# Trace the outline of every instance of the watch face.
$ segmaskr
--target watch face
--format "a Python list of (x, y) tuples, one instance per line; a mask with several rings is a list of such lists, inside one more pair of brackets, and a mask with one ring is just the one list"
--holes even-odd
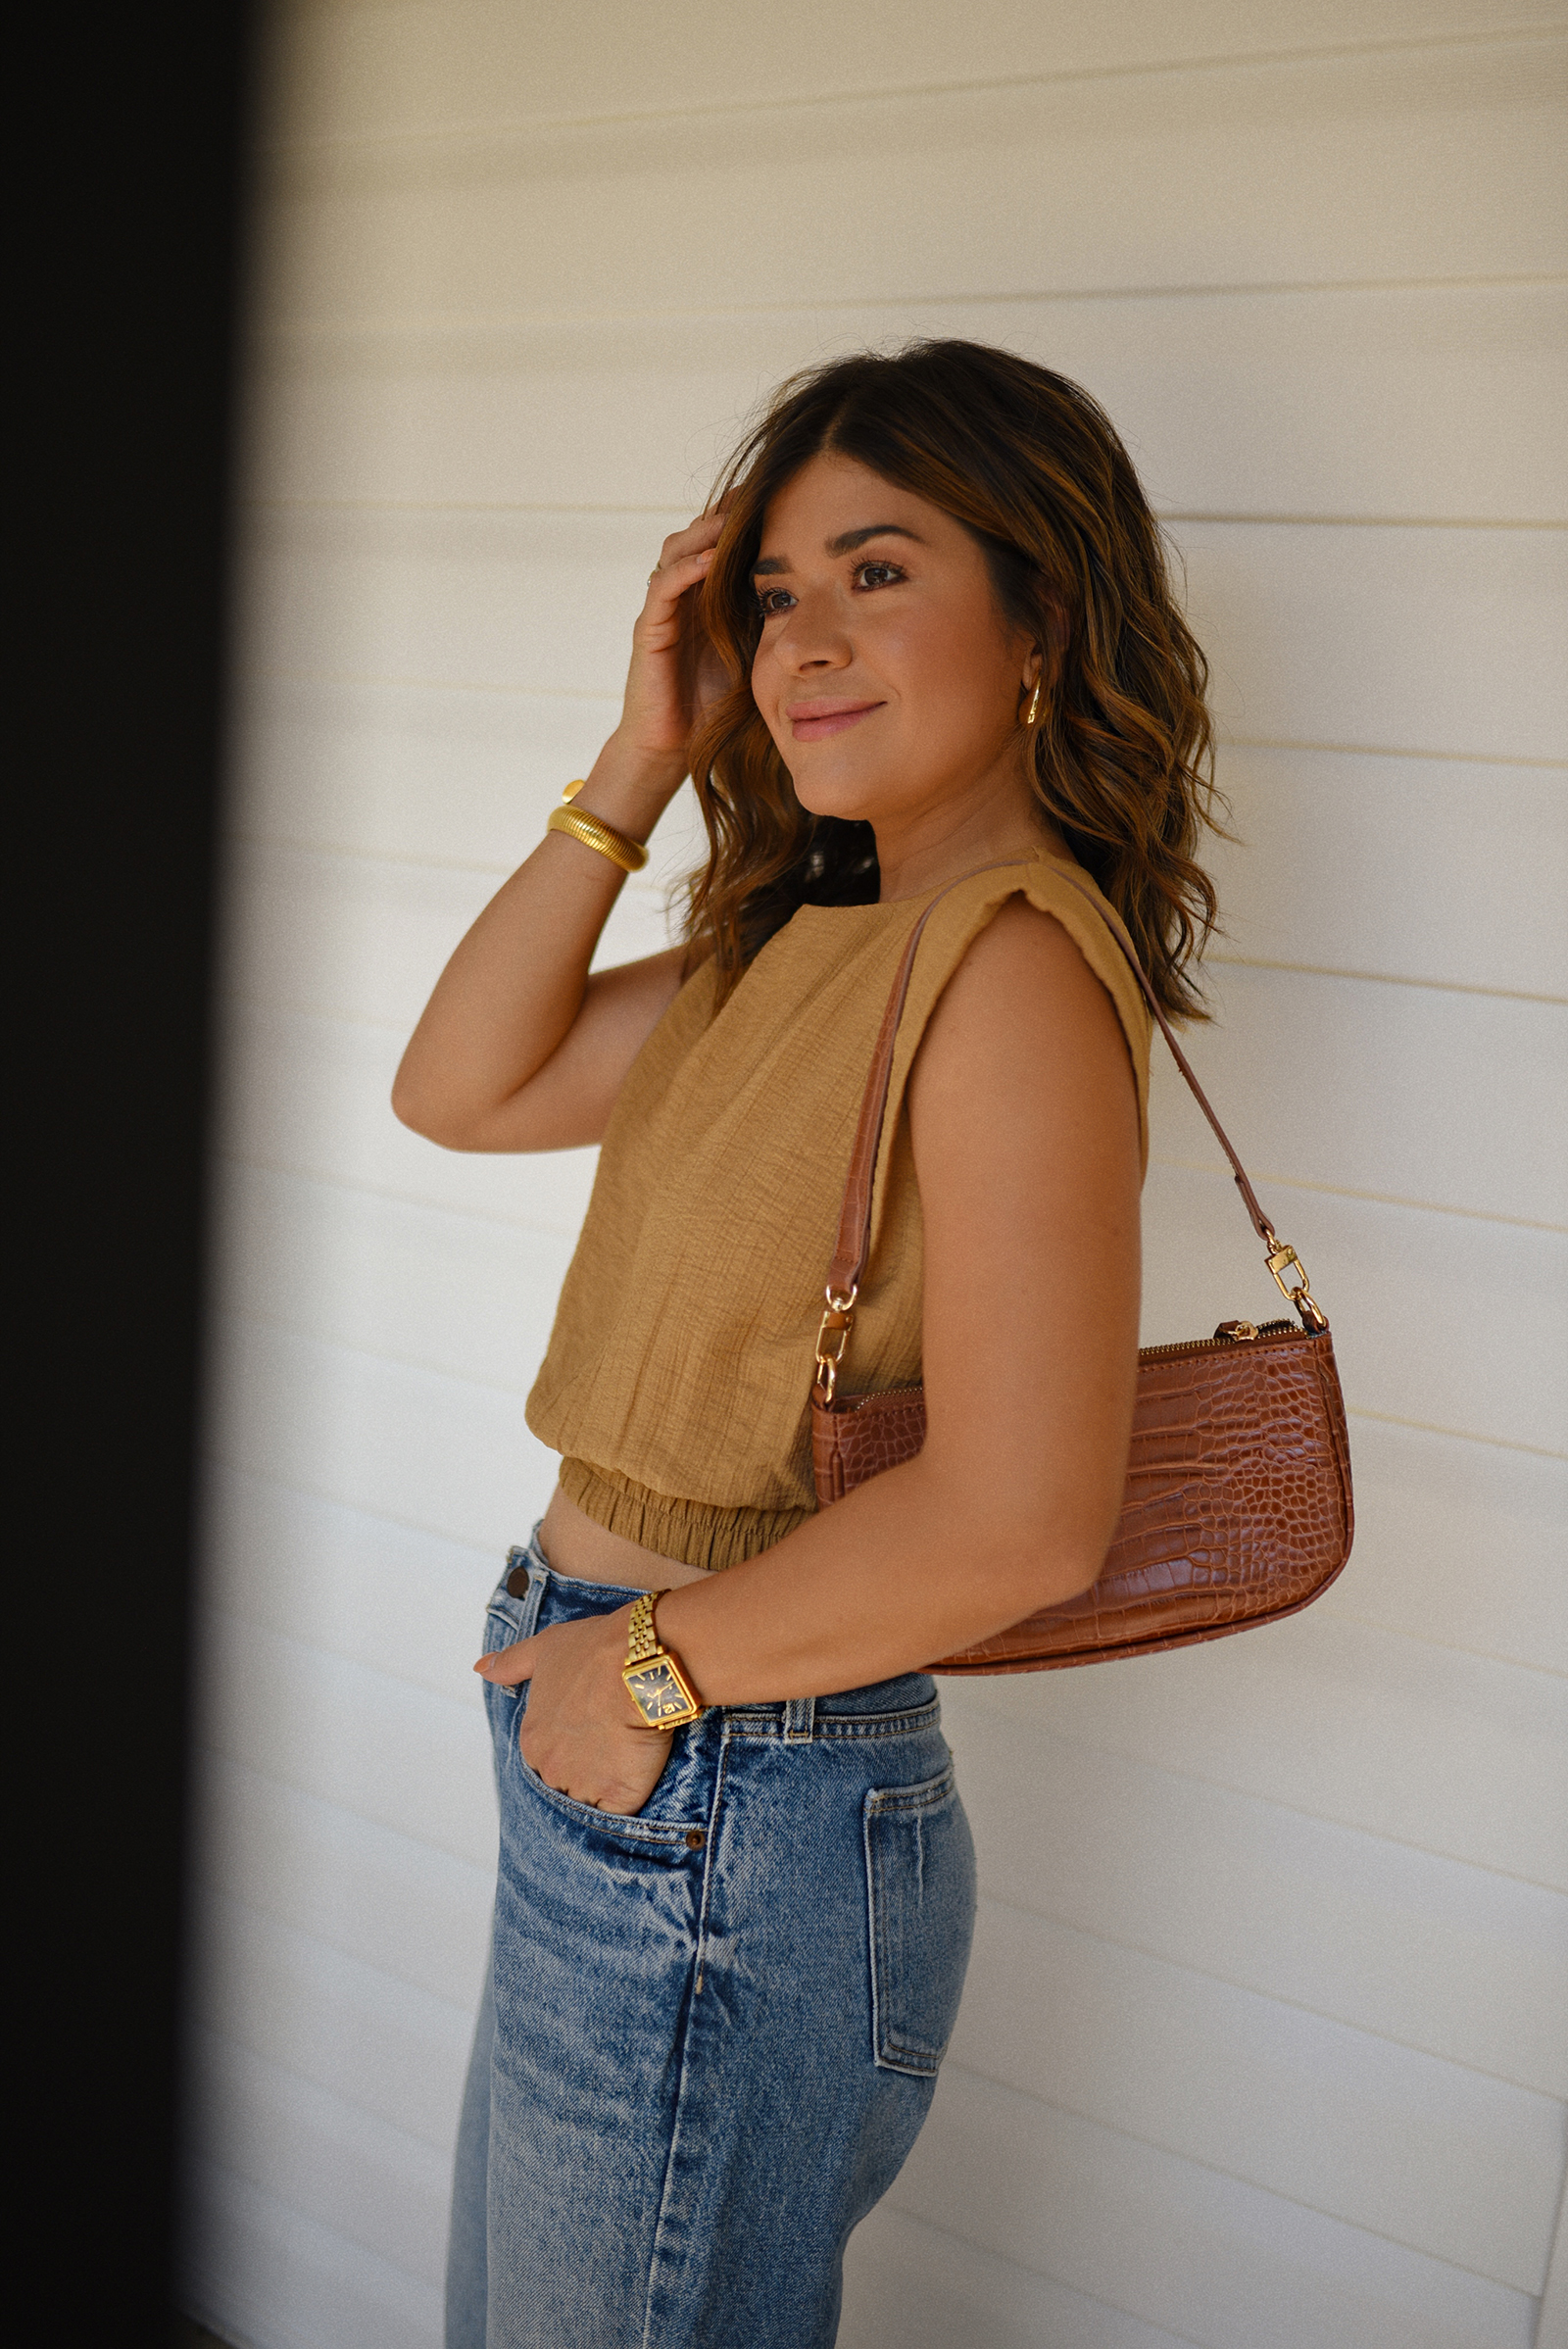
[(689, 1716), (695, 1711), (693, 1699), (668, 1659), (661, 1658), (624, 1670), (622, 1677), (635, 1701), (650, 1725)]

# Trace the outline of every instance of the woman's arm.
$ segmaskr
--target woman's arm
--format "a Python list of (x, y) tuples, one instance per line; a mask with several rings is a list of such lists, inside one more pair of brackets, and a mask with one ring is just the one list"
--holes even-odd
[[(1058, 923), (1015, 899), (986, 928), (944, 992), (916, 1056), (907, 1099), (924, 1231), (924, 1378), (929, 1431), (920, 1455), (863, 1485), (762, 1555), (661, 1599), (658, 1628), (709, 1703), (731, 1704), (835, 1691), (916, 1668), (1085, 1590), (1099, 1572), (1120, 1512), (1134, 1398), (1139, 1299), (1139, 1144), (1135, 1089), (1125, 1042), (1109, 999)], [(625, 1612), (557, 1627), (486, 1660), (488, 1676), (507, 1685), (531, 1676), (528, 1756), (550, 1783), (611, 1809), (640, 1808), (659, 1773), (618, 1678), (625, 1647)]]
[[(549, 833), (472, 925), (447, 964), (403, 1056), (391, 1097), (396, 1115), (415, 1130), (454, 1150), (501, 1151), (551, 1150), (597, 1142), (634, 1056), (677, 992), (684, 957), (679, 949), (589, 977), (591, 955), (626, 875), (606, 856), (560, 833)], [(690, 663), (682, 661), (683, 596), (706, 575), (721, 524), (714, 514), (666, 540), (637, 623), (621, 722), (596, 761), (576, 805), (623, 834), (643, 842), (685, 776), (691, 724)]]

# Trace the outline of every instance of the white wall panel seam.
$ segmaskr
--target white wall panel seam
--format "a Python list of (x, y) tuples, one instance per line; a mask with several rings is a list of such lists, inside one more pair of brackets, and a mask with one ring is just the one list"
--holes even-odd
[[(1347, 1818), (1342, 1811), (1309, 1808), (1283, 1800), (1277, 1793), (1257, 1796), (1254, 1786), (1239, 1776), (1224, 1776), (1175, 1764), (1162, 1758), (1156, 1767), (1217, 1792), (1265, 1800), (1295, 1817), (1339, 1827), (1425, 1857), (1475, 1870), (1479, 1874), (1562, 1899), (1563, 1886), (1543, 1878), (1494, 1866), (1442, 1844), (1394, 1834)], [(1088, 1751), (1104, 1751), (1126, 1758), (1127, 1748), (1099, 1730), (1058, 1725), (1052, 1733)], [(1482, 1658), (1509, 1671), (1529, 1671), (1533, 1668), (1516, 1659)], [(1385, 1625), (1371, 1627), (1386, 1636), (1402, 1638), (1417, 1647), (1429, 1644), (1410, 1633), (1389, 1634)], [(1561, 1677), (1543, 1673), (1542, 1678)]]
[[(355, 1673), (385, 1684), (391, 1688), (414, 1690), (421, 1701), (450, 1715), (451, 1725), (459, 1736), (474, 1735), (482, 1741), (489, 1740), (481, 1708), (376, 1661), (370, 1661), (347, 1648), (331, 1645), (303, 1632), (281, 1633), (262, 1616), (248, 1614), (230, 1591), (206, 1609), (208, 1622), (216, 1628), (226, 1622), (264, 1635), (268, 1642), (352, 1666)], [(257, 1761), (231, 1753), (201, 1734), (196, 1741), (218, 1759), (280, 1785), (294, 1785)], [(434, 1848), (443, 1848), (409, 1825), (386, 1830)], [(339, 1802), (336, 1796), (313, 1793), (311, 1798), (352, 1811), (355, 1816), (370, 1817), (356, 1805)], [(302, 1490), (276, 1481), (282, 1491), (298, 1493)], [(477, 1865), (461, 1853), (452, 1854), (468, 1866)]]
[[(284, 2192), (275, 2177), (265, 2180), (248, 2169), (205, 2151), (197, 2157), (208, 2174), (218, 2179), (225, 2179), (334, 2241), (350, 2247), (361, 2259), (370, 2261), (419, 2294), (432, 2291), (430, 2279), (397, 2260), (383, 2241), (372, 2242), (368, 2232), (323, 2221), (300, 2199)], [(315, 2344), (315, 2334), (273, 2334), (270, 2324), (268, 2336), (247, 2336), (221, 2308), (203, 2312), (198, 2306), (197, 2315), (208, 2314), (215, 2338), (230, 2349), (246, 2349), (247, 2338), (255, 2341), (257, 2349), (282, 2349), (283, 2343)], [(307, 2090), (318, 2085), (274, 2066), (280, 2079), (295, 2080)], [(254, 2062), (266, 2061), (231, 2039), (224, 2044), (238, 2048)]]
[[(379, 1978), (437, 2001), (470, 2023), (474, 2010), (473, 2002), (455, 1999), (432, 1989), (427, 1980), (381, 1963), (367, 1955), (362, 1947), (333, 1939), (318, 1932), (312, 1932), (289, 1917), (236, 1891), (220, 1877), (199, 1873), (193, 1879), (193, 1889), (207, 1892), (216, 1900), (225, 1902), (282, 1928), (305, 1942), (330, 1952), (334, 1956), (366, 1969)], [(462, 1858), (429, 1838), (413, 1835), (405, 1829), (394, 1831), (444, 1859)], [(236, 2045), (248, 2045), (238, 2040), (218, 2022), (208, 2018), (201, 2027)], [(334, 1804), (334, 1808), (385, 1833), (383, 1823), (342, 1804)], [(277, 1780), (246, 1763), (252, 1774), (290, 1791), (300, 1791), (289, 1781)], [(340, 2088), (332, 2091), (363, 2112), (372, 2110)], [(276, 2060), (258, 2048), (249, 2048), (261, 2061), (276, 2064)], [(312, 1800), (324, 1801), (324, 1797), (313, 1795)], [(289, 2071), (289, 2066), (277, 2065), (278, 2070)], [(418, 2137), (419, 2132), (411, 2130), (409, 2134)], [(419, 2141), (429, 2143), (433, 2140), (420, 2137)], [(306, 2075), (290, 2074), (301, 2079)]]
[[(1297, 2208), (1461, 2274), (1513, 2290), (1522, 2288), (1431, 2251), (1427, 2247), (1357, 2220), (1347, 2219), (1344, 2213), (1263, 2183), (1245, 2173), (1200, 2157), (1180, 2147), (1120, 2128), (1096, 2114), (1039, 2094), (1030, 2089), (949, 2056), (944, 2059), (943, 2069), (1023, 2099), (1029, 2105), (1083, 2121), (1112, 2136), (1150, 2148), (1199, 2170), (1268, 2196), (1284, 2206)], [(897, 2184), (889, 2197), (897, 2202)]]
[[(312, 1787), (305, 1787), (295, 1779), (279, 1779), (278, 1772), (261, 1768), (261, 1762), (239, 1762), (216, 1745), (196, 1745), (195, 1750), (212, 1762), (226, 1763), (250, 1773), (252, 1779), (260, 1779), (267, 1787), (280, 1787), (287, 1794), (308, 1794), (308, 1798), (343, 1814), (343, 1818), (354, 1818), (383, 1835), (401, 1835), (406, 1844), (415, 1844), (422, 1851), (434, 1851), (441, 1860), (453, 1860), (493, 1882), (496, 1870), (483, 1870), (467, 1854), (440, 1841), (432, 1835), (418, 1835), (414, 1828), (388, 1828), (384, 1818), (373, 1818), (368, 1811), (361, 1811), (350, 1801), (340, 1801), (331, 1794), (322, 1794)], [(284, 1924), (292, 1933), (304, 1933), (312, 1940), (319, 1940), (324, 1950), (332, 1950), (340, 1957), (352, 1957), (357, 1965), (375, 1966), (375, 1973), (384, 1973), (389, 1982), (400, 1982), (428, 1996), (439, 1996), (423, 1978), (413, 1973), (400, 1973), (392, 1966), (381, 1966), (349, 1943), (329, 1939), (322, 1933), (308, 1933), (308, 1930), (279, 1912), (273, 1912), (255, 1900), (244, 1900), (244, 1893), (235, 1893), (225, 1880), (201, 1868), (192, 1871), (192, 1886), (202, 1886), (221, 1900), (240, 1900), (260, 1917), (270, 1917), (273, 1924)], [(408, 1689), (420, 1687), (416, 1680), (405, 1680), (398, 1685)], [(446, 2003), (467, 2013), (457, 1999), (446, 1999)], [(1270, 1996), (1270, 1992), (1255, 1992), (1255, 1996)], [(332, 1649), (321, 1649), (320, 1653), (337, 1653)], [(1419, 2053), (1432, 2053), (1429, 2048), (1420, 2048)], [(392, 1673), (384, 1673), (385, 1680), (392, 1680)], [(1348, 2025), (1348, 2030), (1356, 2030), (1356, 2025)], [(1331, 2023), (1339, 2018), (1329, 2016)]]
[[(1420, 1645), (1502, 1665), (1508, 1669), (1538, 1674), (1550, 1681), (1568, 1680), (1568, 1672), (1557, 1666), (1497, 1649), (1483, 1648), (1452, 1639), (1444, 1639), (1427, 1635), (1405, 1633), (1405, 1637), (1415, 1639)], [(1336, 1619), (1355, 1624), (1368, 1632), (1380, 1634), (1389, 1629), (1388, 1623), (1376, 1616), (1363, 1614), (1352, 1604), (1348, 1604), (1341, 1595), (1343, 1585), (1335, 1585), (1331, 1607)]]
[(1544, 2286), (1538, 2314), (1535, 2349), (1568, 2349), (1568, 2175), (1565, 2175)]
[[(428, 2280), (391, 2257), (387, 2250), (343, 2227), (326, 2225), (300, 2200), (289, 2197), (275, 2183), (265, 2183), (247, 2171), (206, 2152), (198, 2157), (209, 2174), (225, 2178), (332, 2238), (353, 2247), (364, 2258), (371, 2259), (417, 2290), (429, 2290)], [(214, 2337), (227, 2349), (273, 2349), (273, 2339), (244, 2334), (224, 2309), (196, 2307), (194, 2314), (208, 2324)], [(225, 2039), (225, 2045), (235, 2047), (258, 2063), (268, 2061), (241, 2042)], [(273, 2065), (281, 2078), (299, 2080), (307, 2089), (319, 2084)], [(308, 2336), (291, 2334), (283, 2337), (304, 2343)], [(344, 2099), (357, 2113), (368, 2111)], [(415, 2138), (416, 2143), (428, 2145), (428, 2141)]]
[[(346, 1175), (330, 1173), (250, 1153), (222, 1151), (216, 1154), (220, 1164), (282, 1175), (330, 1191), (420, 1206), (466, 1221), (493, 1226), (498, 1232), (522, 1230), (559, 1243), (563, 1236), (559, 1228), (540, 1222), (524, 1213), (502, 1215), (489, 1210), (441, 1200), (437, 1201)], [(297, 1326), (284, 1318), (236, 1313), (236, 1318), (267, 1319), (269, 1326), (293, 1328)], [(444, 1370), (444, 1365), (424, 1363), (420, 1367)], [(361, 1347), (353, 1350), (376, 1353), (379, 1349)], [(471, 1382), (483, 1386), (490, 1382), (479, 1380)], [(483, 1153), (504, 1156), (509, 1153)]]
[(252, 2047), (218, 2023), (206, 2023), (200, 2027), (211, 2040), (284, 2080), (298, 2082), (303, 2087), (332, 2096), (335, 2100), (375, 2121), (379, 2128), (406, 2138), (413, 2144), (429, 2148), (439, 2153), (446, 2151), (403, 2123), (390, 2120), (336, 2088), (322, 2091), (320, 2083), (273, 2056)]
[[(1348, 1417), (1365, 1419), (1468, 1444), (1485, 1444), (1499, 1450), (1522, 1452), (1534, 1457), (1557, 1460), (1568, 1458), (1567, 1454), (1552, 1446), (1543, 1446), (1380, 1411), (1362, 1405), (1347, 1404)], [(1516, 1662), (1512, 1668), (1525, 1668)]]
[[(1456, 1216), (1501, 1227), (1531, 1230), (1556, 1235), (1568, 1232), (1568, 1227), (1554, 1222), (1503, 1214), (1492, 1211), (1310, 1180), (1254, 1163), (1247, 1169), (1253, 1183), (1397, 1207), (1400, 1211)], [(1224, 1168), (1212, 1161), (1151, 1150), (1150, 1164), (1201, 1173), (1224, 1174)], [(1514, 998), (1556, 1003), (1557, 998)]]
[[(1523, 2083), (1512, 2077), (1393, 2032), (1350, 2021), (1329, 2009), (1182, 1958), (1176, 1957), (1151, 1943), (1087, 1926), (1045, 1905), (1033, 1906), (988, 1890), (982, 1882), (979, 1897), (981, 1907), (992, 1906), (1029, 1919), (1041, 1919), (1083, 1939), (1129, 1952), (1274, 2005), (1306, 2015), (1340, 2030), (1396, 2047), (1408, 2053), (1495, 2083), (1568, 2114), (1568, 2103), (1547, 2091)], [(1375, 1841), (1396, 1843), (1396, 1838), (1374, 1835)]]
[(1218, 52), (1199, 58), (1140, 61), (1022, 74), (866, 85), (777, 97), (715, 101), (705, 105), (516, 118), (507, 122), (318, 136), (304, 140), (259, 141), (252, 150), (259, 163), (460, 148), (610, 128), (767, 116), (858, 105), (1047, 90), (1109, 82), (1286, 69), (1319, 63), (1547, 44), (1562, 37), (1566, 21), (1559, 16), (1530, 19), (1511, 26), (1240, 52)]
[[(1568, 758), (1436, 748), (1410, 748), (1362, 743), (1235, 733), (1216, 731), (1216, 745), (1221, 749), (1248, 749), (1324, 754), (1347, 757), (1436, 761), (1480, 766), (1494, 765), (1568, 773)], [(367, 678), (363, 683), (399, 685), (403, 680)], [(467, 688), (460, 686), (457, 690), (494, 691), (499, 689), (482, 686)], [(307, 682), (337, 682), (336, 678), (303, 678)], [(279, 671), (279, 681), (293, 681)], [(358, 683), (363, 680), (345, 678), (343, 682)]]
[[(445, 2010), (470, 2027), (475, 2009), (472, 2001), (461, 2001), (443, 1996), (355, 1950), (345, 1950), (318, 1933), (273, 1915), (270, 1911), (231, 1890), (220, 1889), (219, 1897), (229, 1912), (262, 1920), (287, 1936), (289, 1942), (323, 1950), (352, 1970), (356, 1969), (405, 1989), (415, 1989), (420, 2001)], [(233, 2034), (217, 2022), (204, 2022), (203, 2027), (220, 2036), (233, 2039)], [(405, 2131), (417, 2137), (418, 2130)]]
[[(510, 682), (337, 670), (257, 664), (245, 673), (248, 682), (364, 687), (511, 697), (520, 701), (534, 700), (599, 703), (618, 708), (619, 690), (553, 685), (518, 686)], [(1477, 759), (1474, 754), (1452, 754), (1478, 763), (1509, 763), (1495, 759)], [(1433, 754), (1417, 752), (1392, 755), (1423, 758)], [(1558, 761), (1528, 760), (1524, 763), (1554, 764)]]
[[(193, 2246), (188, 2258), (194, 2273), (184, 2286), (186, 2309), (214, 2328), (216, 2337), (235, 2349), (409, 2349), (435, 2339), (440, 2321), (436, 2289), (378, 2252), (374, 2252), (205, 2155), (194, 2164), (196, 2195), (222, 2228), (234, 2229), (236, 2213), (212, 2211), (210, 2184), (231, 2189), (231, 2201), (246, 2203), (245, 2221), (261, 2216), (264, 2225), (253, 2229), (251, 2257), (239, 2271), (209, 2272), (206, 2245)], [(349, 2254), (355, 2273), (323, 2278), (315, 2259), (303, 2306), (281, 2305), (257, 2269), (256, 2252), (275, 2263), (283, 2249), (266, 2224), (273, 2215), (303, 2230), (312, 2254), (324, 2242)], [(430, 2324), (419, 2324), (407, 2307), (387, 2310), (383, 2283), (388, 2277), (429, 2310)], [(331, 2330), (321, 2330), (322, 2310), (317, 2288), (327, 2282)], [(301, 2245), (291, 2242), (285, 2255), (299, 2256)], [(376, 2330), (360, 2329), (368, 2316)], [(346, 2334), (337, 2328), (345, 2325), (356, 2327)], [(352, 2316), (344, 2305), (354, 2295)]]
[[(941, 2240), (945, 2244), (956, 2246), (971, 2258), (977, 2255), (999, 2268), (1032, 2279), (1051, 2280), (1042, 2270), (1032, 2268), (1025, 2261), (1011, 2259), (988, 2246), (977, 2245), (970, 2238), (915, 2211), (899, 2205), (896, 2186), (889, 2198), (888, 2207), (896, 2210), (901, 2224)], [(1069, 2287), (1081, 2298), (1112, 2315), (1147, 2325), (1147, 2319), (1076, 2284)], [(1184, 2349), (1207, 2349), (1207, 2345), (1195, 2336), (1162, 2325), (1159, 2329), (1161, 2342), (1184, 2345)]]
[(298, 341), (322, 344), (416, 338), (459, 344), (468, 337), (550, 327), (799, 318), (863, 311), (906, 315), (920, 310), (1104, 302), (1197, 301), (1379, 292), (1557, 288), (1565, 279), (1556, 271), (1494, 271), (1449, 274), (1228, 280), (1216, 279), (1131, 286), (1096, 285), (885, 295), (832, 295), (807, 303), (799, 299), (751, 303), (629, 306), (567, 309), (546, 306), (523, 310), (449, 314), (416, 312), (349, 318), (282, 314), (251, 325), (252, 357), (264, 363), (269, 350)]
[[(372, 1680), (384, 1680), (389, 1688), (413, 1688), (418, 1699), (451, 1713), (451, 1725), (459, 1736), (475, 1736), (482, 1742), (488, 1737), (481, 1708), (407, 1673), (398, 1673), (380, 1660), (372, 1663), (349, 1646), (334, 1646), (302, 1631), (281, 1632), (262, 1614), (247, 1614), (231, 1590), (207, 1606), (207, 1615), (216, 1628), (229, 1622), (309, 1656), (326, 1656), (331, 1663), (346, 1663)], [(287, 1786), (358, 1818), (371, 1818), (353, 1801), (344, 1801), (336, 1794), (319, 1794), (290, 1779), (280, 1779), (275, 1770), (248, 1755), (236, 1755), (206, 1734), (197, 1734), (196, 1744), (219, 1762), (251, 1771), (271, 1786)], [(425, 1844), (430, 1851), (441, 1851), (470, 1869), (480, 1865), (464, 1851), (455, 1851), (410, 1825), (394, 1828), (385, 1821), (377, 1821), (387, 1835), (403, 1835), (413, 1844)], [(301, 1485), (288, 1485), (280, 1478), (256, 1478), (256, 1483), (265, 1483), (301, 1498), (321, 1498), (321, 1493), (311, 1493)], [(473, 1621), (478, 1621), (484, 1597), (478, 1597)], [(430, 1532), (426, 1527), (403, 1527), (408, 1532)], [(399, 1517), (387, 1517), (387, 1525), (403, 1525)], [(1516, 1670), (1528, 1670), (1528, 1665), (1516, 1665)], [(1378, 1622), (1372, 1631), (1384, 1631)]]
[[(240, 1761), (220, 1747), (198, 1738), (193, 1750), (221, 1769), (239, 1770), (270, 1788), (304, 1797), (314, 1804), (373, 1828), (379, 1835), (393, 1835), (422, 1851), (431, 1852), (488, 1882), (494, 1882), (494, 1869), (483, 1868), (467, 1854), (407, 1825), (394, 1828), (349, 1801), (302, 1786), (254, 1759)], [(400, 1688), (414, 1689), (425, 1696), (433, 1693), (426, 1685), (395, 1674), (378, 1665), (366, 1665), (358, 1658), (302, 1638), (295, 1643), (336, 1660), (354, 1662), (359, 1669), (375, 1675)], [(195, 1881), (207, 1883), (225, 1898), (243, 1899), (243, 1895), (232, 1893), (222, 1880), (198, 1865)], [(376, 1970), (421, 1990), (428, 1986), (422, 1980), (385, 1965)], [(360, 1951), (318, 1934), (313, 1936), (341, 1954), (359, 1959)], [(475, 1725), (476, 1735), (482, 1738), (486, 1733), (466, 1708), (462, 1718)], [(227, 1609), (239, 1623), (249, 1621), (235, 1610)], [(255, 1902), (248, 1902), (262, 1914), (272, 1914)], [(289, 1924), (288, 1918), (278, 1917), (277, 1922)], [(263, 1623), (255, 1628), (270, 1630)], [(291, 1925), (289, 1930), (306, 1931)]]
[[(347, 1010), (319, 1012), (275, 1005), (266, 999), (230, 986), (219, 991), (217, 999), (220, 1005), (236, 1010), (282, 1011), (285, 1015), (314, 1020), (358, 1032), (367, 1032), (405, 1039), (411, 1032), (408, 1023), (374, 1019), (366, 1014)], [(276, 844), (309, 851), (318, 844), (287, 842)], [(454, 864), (434, 869), (483, 870), (488, 868)], [(406, 862), (417, 869), (427, 869), (424, 859), (409, 858)], [(357, 853), (351, 850), (336, 853), (351, 855)], [(388, 1117), (392, 1114), (388, 1100)]]
[[(1363, 984), (1419, 988), (1448, 994), (1559, 1005), (1568, 1003), (1568, 996), (1384, 972), (1209, 951), (1202, 957), (1200, 968), (1215, 966), (1277, 971), (1353, 981)], [(500, 871), (506, 868), (472, 865), (465, 869)], [(305, 851), (314, 844), (290, 842), (285, 845)], [(405, 861), (435, 865), (438, 860), (410, 858)], [(325, 853), (358, 854), (351, 850)]]

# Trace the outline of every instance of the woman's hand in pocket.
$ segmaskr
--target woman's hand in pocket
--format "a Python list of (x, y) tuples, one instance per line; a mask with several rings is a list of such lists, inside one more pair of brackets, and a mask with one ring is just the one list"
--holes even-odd
[(564, 1623), (480, 1658), (473, 1669), (498, 1688), (529, 1684), (528, 1702), (519, 1722), (519, 1744), (523, 1759), (547, 1786), (577, 1801), (620, 1816), (640, 1813), (662, 1774), (672, 1734), (643, 1727), (619, 1674), (626, 1653), (630, 1606), (615, 1612)]

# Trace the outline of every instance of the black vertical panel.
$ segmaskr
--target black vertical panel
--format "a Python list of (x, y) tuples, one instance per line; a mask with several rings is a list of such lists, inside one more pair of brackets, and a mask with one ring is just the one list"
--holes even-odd
[(245, 93), (255, 25), (248, 11), (215, 0), (206, 6), (38, 12), (15, 28), (10, 124), (29, 153), (11, 239), (24, 266), (28, 318), (8, 366), (26, 416), (10, 427), (27, 534), (16, 572), (11, 918), (14, 937), (12, 1162), (25, 1178), (12, 1211), (17, 1283), (31, 1308), (15, 1327), (17, 1510), (10, 1573), (15, 1693), (28, 1729), (10, 1817), (31, 1866), (8, 2036), (35, 2073), (20, 2104), (23, 2166), (40, 2217), (18, 2240), (23, 2272), (39, 2278), (14, 2314), (41, 2338), (121, 2344), (171, 2338), (187, 1640), (200, 1341), (214, 853), (221, 771), (235, 334), (240, 300)]

